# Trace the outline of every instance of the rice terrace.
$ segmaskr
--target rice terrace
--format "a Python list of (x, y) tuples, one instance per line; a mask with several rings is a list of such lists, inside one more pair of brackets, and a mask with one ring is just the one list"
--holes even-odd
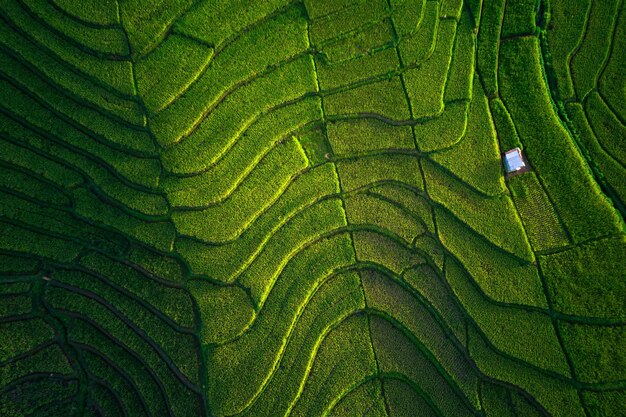
[(219, 416), (456, 417), (625, 417), (626, 409), (626, 0), (0, 0), (0, 417), (215, 417)]

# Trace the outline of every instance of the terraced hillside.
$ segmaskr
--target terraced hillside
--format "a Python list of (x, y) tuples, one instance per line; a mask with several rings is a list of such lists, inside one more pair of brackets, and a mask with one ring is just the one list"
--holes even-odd
[[(626, 6), (623, 0), (163, 0), (1, 0), (0, 13), (0, 417), (69, 416), (436, 416), (440, 417), (623, 416), (626, 409), (626, 107)], [(501, 154), (520, 146), (531, 169), (515, 176), (504, 176)]]

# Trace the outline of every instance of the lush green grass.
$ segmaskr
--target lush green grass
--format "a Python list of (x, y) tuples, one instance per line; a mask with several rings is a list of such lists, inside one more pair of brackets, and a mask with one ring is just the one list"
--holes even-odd
[(545, 36), (547, 69), (556, 100), (576, 137), (577, 142), (597, 178), (614, 201), (623, 208), (626, 200), (626, 190), (623, 179), (625, 157), (623, 147), (625, 106), (624, 101), (622, 67), (618, 62), (623, 62), (626, 50), (622, 42), (610, 42), (624, 37), (624, 16), (615, 14), (618, 3), (612, 1), (604, 2), (584, 2), (576, 3), (575, 8), (557, 4), (551, 10), (553, 17)]
[[(246, 93), (237, 93), (240, 88), (260, 78), (265, 78), (277, 71), (276, 66), (292, 58), (308, 47), (306, 21), (301, 15), (301, 10), (291, 9), (273, 19), (263, 20), (240, 34), (214, 58), (209, 66), (184, 94), (152, 118), (150, 122), (151, 129), (159, 142), (163, 144), (175, 143), (188, 134), (204, 118), (206, 113), (227, 97), (234, 94), (241, 98), (236, 98), (233, 105), (238, 113), (240, 106), (238, 102)], [(256, 105), (256, 111), (260, 110), (259, 103), (253, 101), (250, 105)], [(263, 45), (262, 52), (257, 49), (257, 45)], [(208, 27), (202, 22), (202, 28)], [(265, 92), (261, 89), (261, 95)], [(221, 81), (216, 83), (217, 78)]]
[(352, 83), (361, 82), (374, 78), (388, 78), (391, 73), (399, 66), (397, 53), (391, 46), (387, 48), (354, 58), (337, 62), (330, 62), (326, 54), (316, 56), (317, 74), (321, 89), (333, 89), (348, 85)]
[(554, 309), (567, 314), (586, 317), (600, 317), (611, 319), (623, 320), (626, 316), (626, 299), (621, 296), (626, 290), (626, 271), (623, 267), (623, 261), (626, 256), (626, 241), (623, 236), (595, 241), (575, 248), (541, 258), (540, 263), (544, 273), (548, 291), (552, 299)]
[(437, 362), (433, 361), (431, 357), (414, 344), (411, 337), (406, 334), (399, 328), (384, 318), (375, 316), (370, 318), (369, 323), (373, 350), (381, 372), (401, 374), (410, 383), (416, 384), (429, 400), (433, 407), (445, 415), (472, 416), (475, 412), (471, 406), (464, 401), (461, 394), (455, 386), (446, 380), (444, 371), (438, 369)]
[[(469, 113), (464, 133), (461, 138), (453, 137), (458, 141), (454, 145), (431, 154), (431, 159), (444, 167), (476, 189), (488, 195), (497, 195), (502, 193), (505, 189), (503, 178), (501, 174), (501, 164), (496, 131), (489, 113), (488, 102), (476, 76), (475, 77), (473, 88), (474, 93), (469, 108)], [(468, 161), (468, 163), (459, 163), (459, 161)]]
[(360, 193), (345, 199), (347, 219), (352, 224), (365, 226), (372, 224), (382, 227), (399, 237), (409, 246), (415, 238), (425, 232), (423, 225), (402, 207), (395, 206), (389, 203), (389, 201), (366, 194)]
[(157, 49), (138, 62), (135, 66), (135, 73), (137, 85), (137, 93), (141, 95), (143, 101), (150, 112), (157, 112), (176, 99), (199, 75), (210, 62), (212, 54), (212, 50), (185, 37), (175, 35), (170, 37)]
[(103, 84), (117, 92), (130, 95), (133, 91), (133, 82), (130, 62), (121, 60), (101, 59), (81, 49), (78, 44), (68, 43), (62, 31), (59, 33), (33, 20), (32, 16), (25, 10), (23, 5), (13, 2), (2, 2), (1, 10), (5, 20), (9, 21), (15, 32), (22, 35), (27, 39), (38, 44), (40, 48), (49, 54), (60, 59), (69, 67), (83, 74), (88, 78), (97, 79)]
[(294, 416), (322, 415), (339, 396), (349, 387), (354, 385), (366, 377), (376, 372), (376, 362), (368, 329), (369, 324), (366, 315), (354, 315), (335, 326), (324, 338), (321, 345), (316, 353), (316, 357), (300, 396), (291, 410)]
[(178, 233), (187, 236), (191, 236), (207, 242), (225, 242), (236, 239), (249, 225), (256, 218), (283, 193), (297, 173), (306, 167), (307, 159), (298, 142), (292, 139), (277, 146), (237, 188), (233, 193), (198, 211), (177, 211), (172, 214), (172, 219), (177, 228)]
[(600, 64), (606, 57), (609, 53), (613, 28), (618, 15), (616, 12), (619, 4), (617, 1), (612, 0), (600, 2), (591, 2), (590, 11), (586, 22), (585, 34), (582, 40), (578, 45), (578, 52), (571, 58), (570, 67), (572, 74), (572, 78), (577, 99), (581, 100), (595, 87), (600, 72), (602, 68)]
[(460, 349), (447, 342), (450, 330), (441, 322), (449, 318), (439, 316), (433, 313), (424, 302), (413, 293), (400, 285), (392, 277), (383, 275), (374, 271), (361, 271), (361, 277), (365, 291), (367, 307), (391, 315), (410, 337), (419, 340), (419, 348), (442, 368), (440, 372), (457, 395), (467, 402), (472, 403), (474, 407), (478, 407), (478, 378)]
[(230, 2), (212, 3), (208, 2), (199, 4), (193, 12), (186, 15), (175, 22), (175, 28), (182, 33), (201, 39), (206, 42), (217, 46), (235, 37), (240, 36), (243, 31), (254, 25), (268, 15), (278, 12), (290, 2), (283, 0), (273, 0), (255, 4), (249, 4), (244, 0), (238, 0)]
[[(173, 417), (276, 416), (596, 417), (618, 415), (624, 407), (625, 244), (625, 119), (624, 74), (626, 15), (621, 1), (457, 0), (169, 0), (157, 1), (4, 0), (0, 6), (0, 417), (62, 417), (135, 416)], [(503, 152), (520, 146), (529, 170), (507, 176), (502, 161)]]
[[(514, 377), (516, 381), (516, 387), (512, 387), (530, 396), (539, 403), (531, 407), (531, 411), (536, 411), (541, 415), (545, 415), (545, 410), (552, 415), (564, 415), (580, 417), (585, 415), (578, 398), (577, 390), (568, 383), (524, 366), (518, 362), (494, 353), (482, 337), (475, 330), (470, 333), (470, 352), (478, 367), (483, 372), (487, 372), (498, 379)], [(507, 401), (505, 407), (510, 410), (517, 410), (516, 406)], [(491, 411), (498, 412), (497, 408)], [(532, 412), (527, 414), (532, 416)]]
[(453, 215), (495, 246), (528, 262), (534, 261), (534, 257), (518, 214), (512, 201), (509, 196), (501, 195), (495, 197), (482, 195), (456, 179), (448, 175), (430, 162), (423, 163), (426, 185), (431, 184), (432, 188), (429, 192), (430, 197), (437, 203), (449, 210)]
[(420, 171), (418, 157), (411, 155), (389, 153), (391, 154), (384, 154), (367, 156), (360, 158), (347, 159), (337, 163), (337, 169), (339, 174), (342, 190), (345, 192), (363, 188), (369, 184), (378, 183), (392, 182), (405, 184), (409, 187), (419, 190), (423, 189), (423, 182)]
[[(558, 117), (548, 94), (547, 87), (543, 80), (540, 66), (538, 41), (533, 38), (517, 38), (506, 42), (501, 46), (500, 59), (504, 61), (499, 67), (502, 96), (516, 125), (527, 156), (541, 178), (561, 217), (575, 242), (579, 242), (609, 233), (619, 232), (622, 228), (619, 218), (593, 178), (591, 173)], [(522, 73), (517, 69), (521, 65), (526, 65), (530, 72)], [(563, 167), (568, 167), (567, 175), (563, 175)]]
[(614, 126), (620, 127), (618, 124), (612, 126), (610, 122), (604, 126), (596, 124), (597, 134), (591, 126), (591, 122), (585, 112), (585, 107), (592, 109), (595, 94), (592, 94), (584, 107), (579, 103), (569, 103), (565, 107), (569, 117), (575, 125), (581, 145), (584, 147), (591, 157), (594, 168), (598, 174), (611, 188), (617, 196), (620, 201), (626, 201), (626, 188), (622, 180), (626, 172), (626, 168), (622, 162), (607, 152), (598, 139), (598, 134), (604, 136), (604, 142), (610, 142), (610, 138), (614, 137), (609, 133)]
[(499, 248), (490, 243), (463, 223), (451, 213), (440, 208), (437, 213), (439, 229), (442, 243), (460, 262), (485, 294), (493, 300), (500, 302), (545, 307), (546, 303), (537, 269), (533, 264), (504, 252)]
[(329, 42), (315, 42), (315, 45), (322, 48), (325, 59), (332, 64), (367, 56), (382, 50), (391, 49), (393, 40), (393, 27), (390, 19), (386, 19), (379, 22), (365, 25), (358, 28), (353, 36), (342, 38), (334, 39)]
[(468, 121), (468, 115), (469, 103), (457, 101), (446, 105), (441, 109), (442, 113), (439, 117), (427, 119), (422, 123), (417, 124), (414, 128), (415, 140), (420, 151), (425, 152), (433, 152), (449, 148), (460, 142), (465, 135)]
[(583, 397), (588, 405), (590, 412), (596, 415), (615, 415), (622, 411), (626, 405), (626, 396), (623, 391), (619, 390), (613, 391), (597, 392), (589, 391), (583, 392)]
[[(455, 36), (456, 22), (449, 20), (441, 20), (437, 26), (437, 36), (434, 50), (417, 68), (409, 70), (405, 73), (404, 79), (409, 100), (413, 109), (413, 116), (417, 118), (424, 117), (432, 117), (440, 114), (443, 110), (444, 105), (443, 101), (445, 86), (450, 65)], [(405, 61), (411, 62), (411, 60), (405, 58)], [(429, 17), (435, 20), (436, 17)]]
[(577, 370), (577, 375), (580, 380), (592, 383), (603, 381), (620, 381), (623, 375), (621, 371), (626, 365), (626, 355), (619, 350), (615, 350), (614, 347), (623, 345), (626, 340), (626, 329), (622, 326), (608, 326), (604, 327), (591, 325), (562, 323), (560, 327), (564, 344), (570, 353), (572, 361)]
[(509, 181), (509, 188), (511, 192), (513, 201), (521, 219), (529, 241), (535, 251), (547, 250), (562, 247), (568, 244), (569, 240), (565, 232), (558, 216), (554, 208), (537, 177), (535, 173), (527, 173), (529, 174), (512, 177)]
[[(444, 101), (447, 102), (458, 100), (470, 100), (472, 95), (472, 83), (475, 78), (473, 71), (467, 71), (467, 68), (474, 66), (476, 38), (470, 17), (468, 13), (463, 13), (457, 26), (457, 33), (454, 47), (452, 51), (452, 60), (446, 82), (446, 89), (444, 95)], [(456, 0), (456, 6), (460, 6), (463, 2)], [(449, 5), (455, 2), (448, 2)]]
[(501, 37), (507, 38), (513, 36), (529, 35), (535, 33), (537, 16), (537, 10), (539, 6), (539, 2), (536, 0), (519, 0), (521, 1), (510, 2), (506, 2), (502, 27)]
[[(255, 327), (258, 331), (244, 333), (241, 337), (222, 345), (212, 346), (208, 349), (210, 382), (209, 389), (209, 397), (221, 414), (230, 414), (240, 411), (256, 393), (240, 383), (240, 374), (245, 371), (248, 380), (261, 389), (267, 382), (268, 376), (275, 372), (279, 361), (285, 353), (286, 344), (301, 325), (298, 321), (304, 308), (313, 308), (317, 305), (309, 302), (317, 287), (336, 269), (351, 263), (349, 239), (344, 235), (339, 235), (309, 246), (293, 256), (290, 263), (285, 265), (271, 289), (271, 295), (263, 305), (255, 322)], [(251, 367), (251, 362), (238, 360), (239, 354), (255, 359)], [(312, 334), (319, 338), (324, 333), (316, 332)], [(337, 249), (335, 253), (327, 251), (331, 247)], [(257, 295), (253, 286), (253, 296)], [(356, 364), (360, 358), (354, 357)], [(276, 337), (281, 334), (285, 337)]]
[[(280, 143), (287, 141), (293, 146), (290, 136), (294, 136), (299, 139), (301, 146), (306, 149), (299, 136), (307, 133), (299, 131), (307, 125), (319, 119), (321, 114), (320, 101), (315, 96), (287, 106), (282, 107), (259, 119), (243, 132), (239, 140), (208, 170), (199, 175), (188, 177), (173, 177), (165, 178), (162, 184), (167, 193), (167, 198), (173, 206), (198, 207), (224, 200), (243, 182), (256, 170), (267, 164), (267, 160), (274, 158), (276, 153), (281, 151)], [(326, 152), (322, 152), (321, 156), (323, 160)]]
[(365, 84), (349, 90), (328, 95), (324, 101), (324, 109), (329, 116), (353, 115), (358, 114), (376, 115), (381, 116), (387, 119), (400, 120), (405, 120), (409, 118), (409, 111), (405, 95), (401, 81), (399, 77), (395, 77), (388, 80)]
[[(359, 30), (364, 27), (383, 18), (387, 10), (387, 4), (385, 0), (373, 0), (368, 2), (360, 2), (348, 7), (340, 9), (332, 14), (328, 14), (322, 17), (312, 19), (310, 26), (310, 35), (312, 44), (317, 45), (321, 45), (331, 42), (335, 39), (344, 36), (348, 33)], [(307, 11), (310, 15), (310, 9), (315, 10), (314, 2), (307, 4)], [(358, 44), (358, 38), (352, 44)]]
[(580, 1), (575, 3), (559, 2), (553, 2), (550, 4), (551, 22), (548, 29), (546, 39), (547, 40), (551, 57), (550, 63), (554, 71), (558, 81), (558, 99), (564, 100), (573, 97), (575, 93), (571, 73), (570, 60), (577, 55), (574, 51), (583, 38), (585, 31), (586, 21), (592, 1)]
[[(533, 365), (541, 369), (550, 370), (568, 377), (570, 372), (554, 328), (549, 316), (544, 313), (532, 312), (519, 308), (509, 308), (497, 304), (481, 295), (457, 262), (447, 262), (446, 277), (453, 291), (465, 308), (470, 314), (474, 323), (479, 327), (493, 348), (502, 354)], [(535, 349), (537, 343), (542, 346), (542, 355), (537, 355)]]
[(481, 78), (486, 92), (489, 96), (495, 95), (498, 90), (497, 70), (498, 64), (498, 53), (501, 30), (505, 4), (504, 0), (496, 0), (492, 1), (484, 1), (480, 22), (477, 44), (477, 71)]
[(336, 156), (344, 156), (357, 155), (364, 152), (380, 151), (390, 149), (403, 149), (410, 150), (414, 149), (414, 141), (410, 126), (393, 126), (373, 118), (367, 119), (349, 119), (332, 122), (327, 125), (328, 138), (333, 151)]
[(434, 2), (426, 2), (423, 6), (423, 10), (422, 15), (417, 25), (413, 27), (411, 31), (400, 39), (398, 46), (398, 50), (405, 65), (411, 63), (420, 63), (429, 58), (433, 54), (437, 39), (437, 31), (439, 27), (439, 17), (440, 5)]
[(338, 416), (350, 415), (350, 413), (354, 413), (365, 414), (373, 416), (382, 416), (386, 415), (385, 406), (385, 400), (382, 395), (382, 388), (379, 380), (374, 379), (368, 381), (346, 393), (332, 409), (329, 415)]
[(442, 271), (435, 269), (429, 265), (423, 264), (414, 267), (404, 273), (403, 278), (406, 283), (429, 302), (431, 314), (434, 312), (444, 319), (446, 324), (453, 333), (459, 342), (459, 346), (465, 346), (467, 335), (467, 320), (462, 309), (450, 295), (452, 292), (443, 278)]
[[(185, 258), (194, 273), (199, 274), (206, 274), (215, 279), (226, 282), (232, 282), (244, 266), (261, 252), (268, 243), (279, 248), (288, 249), (279, 239), (274, 238), (275, 234), (309, 211), (315, 209), (315, 203), (331, 194), (337, 193), (339, 188), (335, 170), (329, 163), (306, 172), (296, 178), (284, 192), (281, 198), (272, 205), (237, 239), (224, 245), (208, 245), (189, 239), (177, 239), (176, 245), (178, 250)], [(338, 219), (326, 219), (326, 223), (341, 222), (342, 215), (340, 211)], [(308, 224), (309, 230), (316, 230), (320, 225)]]

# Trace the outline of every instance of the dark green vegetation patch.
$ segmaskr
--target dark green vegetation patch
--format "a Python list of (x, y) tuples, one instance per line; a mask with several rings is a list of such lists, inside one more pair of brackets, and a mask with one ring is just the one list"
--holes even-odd
[[(626, 411), (626, 44), (626, 2), (618, 0), (0, 0), (0, 417), (388, 416), (485, 417), (618, 417)], [(503, 152), (520, 147), (528, 169), (511, 175), (504, 171)]]

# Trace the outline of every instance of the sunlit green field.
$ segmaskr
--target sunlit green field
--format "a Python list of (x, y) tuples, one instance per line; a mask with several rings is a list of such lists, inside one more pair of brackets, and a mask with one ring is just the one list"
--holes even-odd
[[(0, 417), (424, 416), (449, 417), (617, 417), (626, 415), (626, 23), (626, 2), (615, 0), (0, 0)], [(526, 168), (507, 174), (504, 152), (520, 147)]]

